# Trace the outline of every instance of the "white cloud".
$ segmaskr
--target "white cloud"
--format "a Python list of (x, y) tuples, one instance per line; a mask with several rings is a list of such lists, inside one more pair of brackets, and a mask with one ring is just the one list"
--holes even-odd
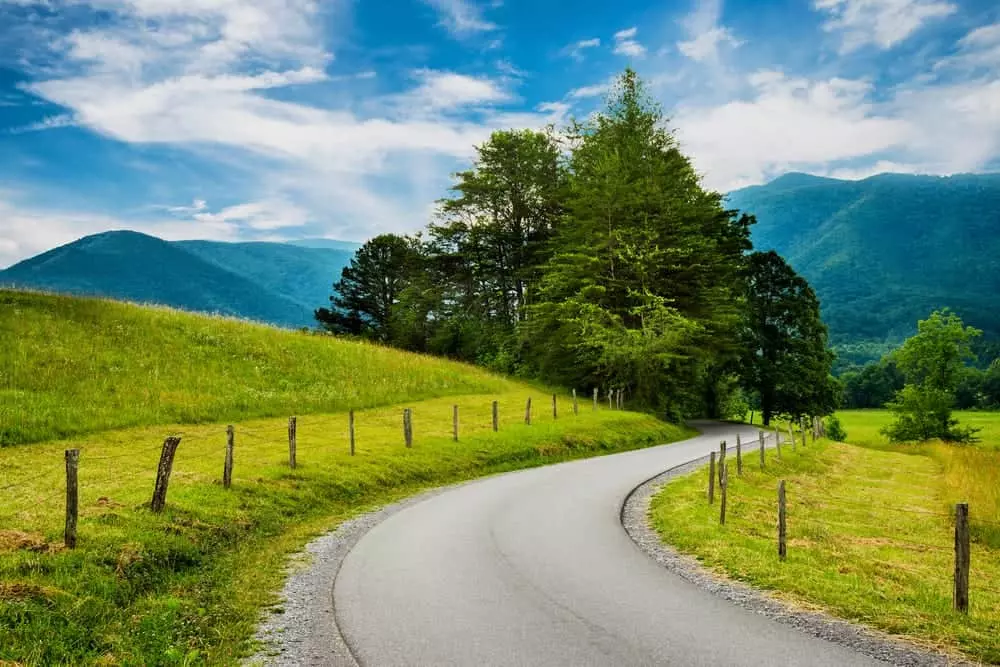
[(972, 69), (983, 68), (995, 73), (1000, 67), (1000, 22), (976, 28), (959, 40), (955, 54), (942, 60), (935, 64), (935, 70), (941, 70), (954, 67), (965, 69)]
[(825, 31), (841, 33), (842, 40), (840, 49), (841, 53), (848, 53), (870, 44), (882, 49), (888, 49), (905, 40), (929, 22), (947, 17), (957, 11), (957, 5), (947, 0), (814, 0), (815, 9), (830, 14), (823, 26)]
[(448, 30), (455, 37), (463, 38), (474, 34), (496, 30), (497, 26), (493, 23), (484, 19), (480, 8), (470, 0), (423, 0), (438, 12), (440, 17), (440, 24)]
[(417, 105), (420, 109), (443, 110), (454, 110), (471, 105), (495, 103), (510, 99), (510, 95), (496, 83), (486, 78), (468, 76), (452, 72), (423, 69), (414, 72), (414, 77), (421, 82), (418, 87), (401, 96), (406, 105)]
[(637, 30), (636, 26), (631, 28), (620, 30), (614, 34), (615, 45), (614, 50), (614, 54), (638, 58), (644, 56), (646, 51), (645, 47), (636, 40)]
[(584, 99), (603, 96), (607, 94), (611, 87), (613, 79), (608, 81), (591, 85), (583, 86), (572, 90), (568, 93), (568, 97), (572, 99)]
[(193, 219), (200, 222), (215, 223), (226, 223), (237, 222), (255, 230), (272, 230), (290, 227), (302, 227), (309, 221), (309, 215), (306, 210), (287, 201), (279, 200), (264, 200), (245, 203), (227, 207), (216, 213), (199, 212), (193, 215)]
[(584, 52), (588, 49), (597, 48), (602, 44), (600, 38), (590, 38), (581, 40), (567, 46), (562, 49), (562, 53), (578, 61), (583, 61), (585, 56)]
[(737, 39), (729, 28), (718, 24), (721, 18), (722, 0), (698, 0), (696, 8), (682, 22), (689, 39), (677, 42), (678, 50), (687, 57), (698, 62), (718, 62), (720, 45), (727, 45), (734, 48), (744, 44), (741, 40)]

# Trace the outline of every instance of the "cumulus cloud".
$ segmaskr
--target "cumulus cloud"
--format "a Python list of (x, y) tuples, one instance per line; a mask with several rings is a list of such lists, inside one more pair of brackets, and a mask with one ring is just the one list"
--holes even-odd
[(719, 55), (720, 46), (738, 47), (744, 43), (737, 39), (729, 28), (720, 24), (722, 5), (721, 0), (700, 0), (695, 8), (682, 22), (688, 39), (677, 42), (678, 50), (687, 57), (698, 62), (718, 61)]
[(848, 53), (868, 45), (873, 45), (881, 49), (888, 49), (905, 40), (929, 22), (944, 18), (956, 12), (957, 5), (947, 0), (815, 0), (814, 5), (817, 10), (826, 13), (828, 17), (823, 26), (826, 31), (841, 34), (840, 53)]
[(636, 40), (637, 30), (636, 26), (618, 31), (614, 35), (614, 54), (638, 58), (644, 56), (646, 51), (645, 47)]

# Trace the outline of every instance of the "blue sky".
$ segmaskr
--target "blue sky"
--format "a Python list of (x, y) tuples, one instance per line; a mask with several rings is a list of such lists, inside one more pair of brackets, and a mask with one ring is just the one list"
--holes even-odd
[(723, 191), (764, 181), (791, 170), (853, 179), (884, 171), (943, 174), (1000, 169), (1000, 6), (993, 0), (729, 0), (616, 2), (525, 0), (0, 0), (0, 267), (83, 235), (128, 227), (170, 239), (269, 240), (322, 236), (358, 241), (383, 231), (413, 232), (427, 223), (453, 172), (467, 165), (474, 147), (496, 128), (558, 126), (599, 107), (609, 80), (630, 64), (645, 78), (708, 186)]

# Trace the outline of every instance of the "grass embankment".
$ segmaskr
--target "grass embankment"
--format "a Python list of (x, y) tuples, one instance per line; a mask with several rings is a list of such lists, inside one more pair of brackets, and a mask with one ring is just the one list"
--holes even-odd
[[(18, 371), (3, 398), (17, 397), (16, 411), (35, 406), (63, 430), (80, 421), (90, 431), (100, 431), (104, 414), (114, 425), (118, 407), (128, 410), (128, 420), (155, 424), (0, 449), (0, 664), (231, 664), (248, 651), (261, 609), (275, 600), (286, 556), (312, 537), (356, 513), (426, 488), (492, 473), (666, 442), (686, 436), (683, 430), (641, 414), (592, 409), (586, 400), (575, 418), (569, 397), (561, 397), (559, 420), (552, 420), (548, 390), (499, 378), (470, 367), (384, 349), (233, 322), (104, 302), (4, 293), (4, 298), (36, 305), (20, 309), (20, 317), (43, 321), (21, 322), (7, 314), (0, 315), (5, 327), (34, 331), (39, 340), (17, 342), (15, 354), (3, 347), (4, 359), (15, 358), (44, 377)], [(65, 448), (80, 448), (80, 520), (78, 549), (61, 549)], [(181, 434), (165, 513), (156, 516), (147, 509), (161, 443), (167, 434)], [(192, 425), (162, 424), (166, 414), (205, 421), (223, 416), (237, 424), (233, 488), (225, 491), (220, 483), (225, 447), (225, 421)], [(305, 415), (295, 393), (312, 410), (380, 402), (388, 405), (356, 412), (357, 456), (348, 455), (347, 413)], [(127, 346), (112, 351), (86, 342), (96, 336), (111, 346), (119, 316), (130, 340), (156, 339), (161, 345), (140, 344), (132, 360)], [(298, 412), (297, 470), (288, 470), (287, 414)], [(48, 422), (27, 417), (15, 431), (23, 441), (43, 438)], [(403, 447), (400, 408), (413, 408), (414, 447)], [(240, 379), (207, 380), (202, 373), (240, 367)], [(158, 402), (152, 389), (130, 409), (127, 393), (145, 386), (165, 393)], [(460, 405), (461, 441), (451, 440), (452, 404)], [(302, 369), (311, 382), (281, 381), (282, 369)], [(522, 424), (527, 396), (536, 397), (533, 425)], [(491, 401), (500, 402), (500, 432), (491, 432)], [(255, 407), (244, 381), (257, 388), (267, 409)], [(164, 382), (158, 368), (178, 373), (186, 382)], [(281, 413), (281, 418), (238, 419), (260, 411)], [(65, 308), (90, 337), (59, 318)], [(215, 411), (198, 412), (197, 396), (209, 398)], [(177, 342), (182, 331), (195, 350), (189, 356)], [(105, 383), (89, 374), (96, 367), (112, 373)], [(175, 334), (156, 338), (168, 325)], [(62, 412), (58, 401), (71, 401)]]
[(0, 446), (61, 438), (119, 428), (157, 424), (200, 423), (367, 408), (441, 396), (510, 391), (518, 384), (469, 366), (355, 342), (285, 330), (222, 318), (200, 317), (165, 308), (146, 308), (105, 300), (0, 290)]
[[(892, 448), (873, 439), (876, 448), (822, 441), (794, 451), (785, 444), (781, 462), (769, 451), (766, 471), (760, 472), (753, 457), (741, 478), (731, 474), (727, 525), (718, 526), (718, 504), (709, 506), (705, 499), (705, 470), (667, 484), (652, 502), (651, 519), (664, 539), (718, 572), (770, 591), (796, 605), (826, 609), (839, 616), (941, 648), (956, 649), (978, 660), (1000, 663), (1000, 520), (995, 503), (969, 495), (971, 474), (995, 480), (987, 493), (995, 493), (997, 469), (975, 470), (981, 455), (994, 456), (988, 449), (960, 448), (939, 444)], [(971, 612), (967, 617), (952, 611), (953, 503), (969, 499), (972, 518)], [(776, 550), (777, 480), (785, 479), (788, 487), (788, 560), (780, 563)], [(864, 437), (864, 424), (876, 421), (870, 414), (841, 414), (848, 435)]]

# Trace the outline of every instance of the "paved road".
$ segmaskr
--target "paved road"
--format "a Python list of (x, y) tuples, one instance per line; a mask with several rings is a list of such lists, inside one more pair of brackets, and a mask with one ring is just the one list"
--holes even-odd
[(834, 666), (879, 664), (844, 647), (820, 640), (724, 601), (663, 569), (639, 550), (618, 521), (621, 504), (631, 489), (656, 473), (707, 454), (724, 438), (732, 442), (738, 429), (745, 438), (756, 432), (746, 427), (706, 423), (700, 437), (672, 445), (568, 463), (486, 479), (445, 492), (395, 514), (369, 532), (346, 557), (334, 587), (334, 599), (339, 626), (360, 664), (367, 666), (414, 665), (712, 665), (807, 665)]

